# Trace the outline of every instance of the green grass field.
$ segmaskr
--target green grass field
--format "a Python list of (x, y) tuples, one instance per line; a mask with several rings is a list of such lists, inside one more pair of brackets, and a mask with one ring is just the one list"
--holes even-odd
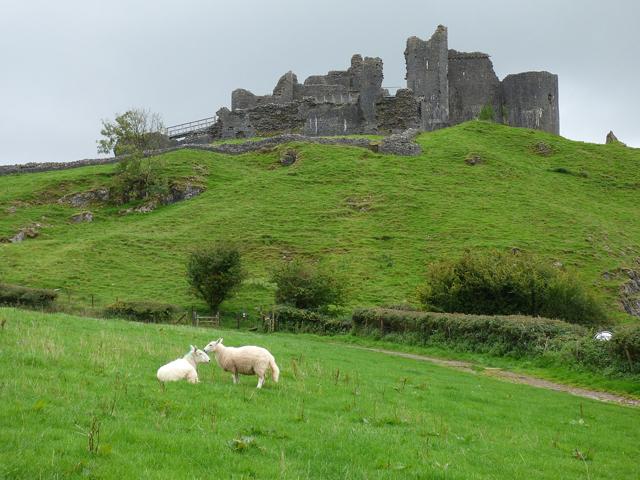
[[(0, 478), (12, 479), (33, 478), (236, 478), (324, 478), (559, 479), (629, 479), (638, 477), (637, 455), (640, 435), (638, 410), (504, 382), (480, 375), (327, 343), (313, 337), (278, 334), (270, 336), (176, 326), (140, 324), (116, 320), (109, 321), (0, 308), (0, 318), (6, 320), (0, 338)], [(263, 391), (255, 391), (255, 377), (243, 377), (238, 386), (214, 364), (199, 367), (201, 384), (174, 383), (161, 390), (155, 378), (156, 368), (185, 353), (192, 342), (200, 346), (222, 334), (227, 345), (260, 344), (272, 350), (283, 372), (278, 385), (268, 380)]]
[[(98, 306), (120, 299), (147, 299), (204, 307), (189, 294), (185, 278), (185, 262), (189, 251), (202, 243), (225, 238), (239, 243), (250, 275), (237, 296), (222, 307), (229, 312), (273, 303), (274, 286), (269, 282), (270, 270), (281, 261), (295, 256), (322, 259), (350, 280), (346, 307), (416, 301), (415, 288), (422, 282), (426, 264), (432, 260), (460, 255), (465, 249), (518, 248), (575, 268), (606, 302), (613, 317), (626, 318), (618, 309), (617, 294), (623, 275), (605, 281), (603, 273), (633, 264), (640, 255), (640, 218), (637, 201), (640, 190), (640, 150), (614, 145), (597, 145), (574, 142), (546, 133), (481, 122), (471, 122), (418, 137), (425, 153), (418, 157), (400, 157), (377, 154), (358, 148), (304, 144), (296, 146), (302, 158), (291, 167), (279, 166), (279, 151), (230, 156), (198, 151), (178, 151), (162, 156), (163, 167), (172, 177), (203, 176), (208, 191), (195, 198), (145, 214), (117, 215), (117, 207), (94, 206), (95, 222), (88, 224), (69, 224), (69, 216), (79, 211), (56, 202), (64, 194), (107, 184), (114, 165), (97, 166), (54, 172), (0, 177), (0, 236), (10, 236), (33, 221), (42, 224), (40, 237), (17, 244), (0, 244), (0, 278), (6, 282), (63, 289), (62, 300), (87, 306), (92, 293)], [(533, 152), (531, 146), (542, 140), (552, 146), (555, 153), (544, 157)], [(463, 162), (469, 154), (480, 154), (484, 163), (472, 167)]]

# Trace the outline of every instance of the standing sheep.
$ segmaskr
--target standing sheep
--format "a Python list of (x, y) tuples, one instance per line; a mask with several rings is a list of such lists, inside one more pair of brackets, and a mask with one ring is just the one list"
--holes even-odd
[(197, 364), (202, 363), (209, 363), (210, 359), (207, 353), (191, 345), (190, 350), (184, 357), (175, 360), (159, 368), (157, 372), (157, 377), (160, 382), (177, 381), (185, 379), (190, 383), (198, 383)]
[(257, 389), (261, 389), (264, 382), (267, 369), (271, 368), (273, 381), (278, 382), (279, 376), (279, 369), (272, 354), (264, 348), (256, 346), (227, 347), (222, 344), (224, 338), (221, 338), (216, 341), (212, 341), (204, 348), (205, 352), (214, 352), (217, 363), (224, 370), (232, 373), (234, 384), (239, 383), (238, 374), (251, 375), (258, 375), (258, 379)]

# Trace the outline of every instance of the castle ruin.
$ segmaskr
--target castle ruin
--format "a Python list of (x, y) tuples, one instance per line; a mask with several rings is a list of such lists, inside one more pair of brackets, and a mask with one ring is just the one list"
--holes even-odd
[(349, 69), (342, 71), (331, 71), (324, 75), (311, 75), (301, 84), (294, 73), (289, 71), (280, 78), (271, 95), (258, 96), (243, 88), (232, 91), (231, 109), (221, 108), (211, 132), (215, 138), (240, 138), (271, 135), (279, 133), (301, 133), (308, 136), (327, 136), (377, 133), (381, 134), (398, 133), (409, 128), (430, 131), (478, 118), (483, 110), (497, 122), (513, 126), (531, 128), (559, 134), (558, 76), (547, 72), (529, 72), (510, 75), (499, 81), (488, 54), (478, 52), (468, 53), (449, 49), (447, 28), (439, 25), (429, 41), (410, 36), (405, 51), (407, 89), (398, 89), (394, 96), (382, 87), (383, 64), (381, 59), (353, 55)]

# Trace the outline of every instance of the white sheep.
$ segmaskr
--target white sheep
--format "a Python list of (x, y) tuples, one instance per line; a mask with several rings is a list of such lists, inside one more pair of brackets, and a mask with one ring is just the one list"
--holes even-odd
[(270, 368), (272, 372), (272, 377), (275, 382), (278, 382), (279, 376), (279, 369), (272, 354), (264, 348), (256, 346), (227, 347), (222, 344), (223, 338), (211, 342), (204, 347), (205, 352), (214, 352), (217, 363), (224, 370), (232, 373), (234, 385), (238, 383), (238, 374), (251, 375), (258, 375), (258, 381), (257, 388), (260, 389), (264, 383), (266, 371)]
[(159, 368), (157, 372), (157, 377), (160, 382), (177, 381), (185, 379), (190, 383), (194, 384), (199, 382), (197, 371), (197, 364), (202, 363), (209, 363), (210, 359), (208, 354), (192, 345), (190, 345), (190, 351), (183, 357), (175, 360)]

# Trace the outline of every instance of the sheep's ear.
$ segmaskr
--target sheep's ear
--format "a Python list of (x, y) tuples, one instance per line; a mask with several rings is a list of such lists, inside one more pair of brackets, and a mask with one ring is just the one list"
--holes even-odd
[(218, 339), (216, 343), (219, 344), (223, 343), (223, 339), (222, 337)]
[(190, 345), (190, 352), (194, 352), (196, 349), (197, 348), (193, 346), (195, 345)]

